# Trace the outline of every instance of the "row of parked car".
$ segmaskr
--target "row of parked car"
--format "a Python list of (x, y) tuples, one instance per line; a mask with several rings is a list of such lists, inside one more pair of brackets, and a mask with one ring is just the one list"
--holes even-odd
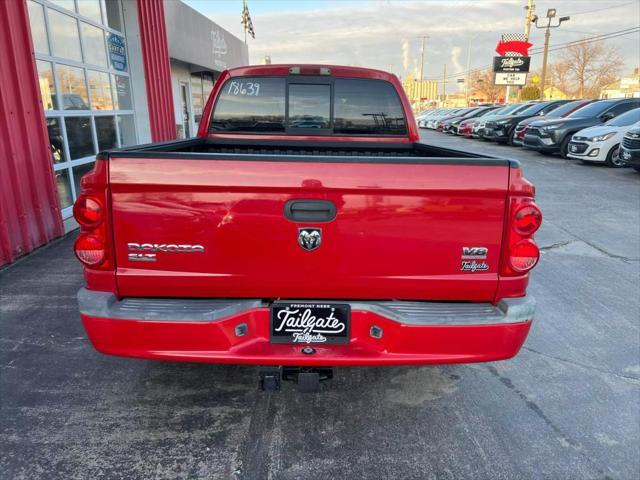
[(483, 105), (465, 108), (428, 110), (416, 117), (419, 128), (433, 129), (441, 132), (528, 148), (547, 155), (558, 153), (564, 158), (578, 159), (587, 162), (600, 162), (615, 168), (630, 165), (640, 172), (640, 98), (589, 100), (557, 100), (515, 103), (506, 105)]

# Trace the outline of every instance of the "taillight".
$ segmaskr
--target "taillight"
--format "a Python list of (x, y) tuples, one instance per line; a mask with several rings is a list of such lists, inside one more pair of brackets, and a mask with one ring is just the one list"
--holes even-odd
[(106, 257), (105, 241), (96, 235), (86, 234), (81, 234), (77, 239), (74, 245), (74, 250), (77, 257), (81, 262), (88, 266), (96, 266), (102, 264)]
[(507, 276), (521, 275), (529, 271), (537, 264), (540, 254), (539, 249), (532, 237), (541, 225), (542, 219), (541, 211), (531, 198), (515, 196), (510, 198), (509, 216), (505, 236), (506, 248), (504, 249), (506, 254), (503, 258), (503, 267), (500, 274)]
[(104, 208), (98, 198), (85, 195), (80, 195), (73, 206), (73, 213), (76, 220), (82, 227), (91, 228), (97, 227), (104, 219)]
[(532, 237), (542, 224), (542, 213), (533, 200), (535, 193), (534, 186), (523, 178), (520, 168), (510, 168), (509, 193), (506, 213), (501, 262), (500, 275), (506, 277), (520, 277), (532, 269), (538, 262), (541, 252)]
[(81, 179), (81, 191), (73, 207), (74, 217), (80, 226), (80, 233), (74, 245), (75, 256), (87, 267), (96, 270), (113, 270), (112, 249), (111, 235), (109, 230), (107, 192), (107, 161), (99, 156), (93, 169)]
[(526, 272), (533, 268), (538, 262), (540, 253), (538, 248), (532, 239), (524, 239), (512, 246), (511, 245), (509, 259), (511, 268), (517, 272)]
[(518, 233), (525, 236), (532, 235), (540, 227), (542, 220), (542, 215), (539, 209), (535, 204), (531, 203), (532, 204), (526, 204), (518, 208), (515, 213), (513, 221), (513, 227), (516, 231)]

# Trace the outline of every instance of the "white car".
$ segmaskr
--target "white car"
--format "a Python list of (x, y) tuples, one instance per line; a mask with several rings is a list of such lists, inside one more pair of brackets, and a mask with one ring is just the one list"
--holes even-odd
[(607, 166), (617, 168), (625, 166), (625, 162), (619, 157), (619, 145), (624, 135), (632, 128), (640, 126), (640, 108), (636, 108), (625, 113), (601, 125), (590, 127), (579, 131), (573, 135), (567, 150), (567, 157), (581, 160), (584, 162), (604, 162)]
[(451, 115), (464, 109), (460, 108), (454, 108), (452, 109), (443, 109), (435, 115), (428, 117), (424, 123), (426, 128), (431, 129), (436, 129), (439, 121), (443, 118), (447, 116)]
[(426, 128), (426, 123), (429, 118), (439, 114), (442, 109), (433, 109), (435, 110), (430, 110), (422, 112), (418, 115), (416, 117), (416, 121), (419, 127), (422, 128)]

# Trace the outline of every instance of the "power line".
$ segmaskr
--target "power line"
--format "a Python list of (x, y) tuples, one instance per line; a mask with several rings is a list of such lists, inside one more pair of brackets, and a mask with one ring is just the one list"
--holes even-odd
[(637, 3), (635, 2), (627, 2), (625, 3), (596, 9), (566, 14), (569, 16), (574, 16), (588, 14), (601, 11), (613, 9)]
[[(629, 34), (634, 33), (640, 29), (639, 26), (632, 27), (616, 31), (594, 35), (590, 37), (586, 37), (582, 39), (565, 42), (557, 44), (551, 46), (552, 48), (556, 48), (562, 46), (570, 46), (570, 45), (582, 43), (586, 41), (597, 40), (602, 39), (602, 40), (606, 39), (610, 36), (614, 35), (618, 36), (618, 34)], [(541, 47), (535, 47), (537, 48), (532, 48), (530, 53), (531, 55), (539, 53), (544, 49)]]

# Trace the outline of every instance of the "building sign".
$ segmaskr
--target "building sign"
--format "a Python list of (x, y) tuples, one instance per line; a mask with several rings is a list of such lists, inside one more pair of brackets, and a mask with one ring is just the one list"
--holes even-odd
[(503, 56), (499, 57), (494, 57), (493, 66), (494, 73), (525, 73), (529, 72), (530, 64), (530, 57), (518, 56)]
[(224, 59), (228, 52), (227, 44), (224, 35), (222, 31), (218, 29), (211, 29), (212, 50), (214, 59), (215, 66), (222, 70), (228, 68), (228, 64)]
[(109, 33), (107, 37), (107, 43), (110, 62), (112, 68), (119, 71), (127, 71), (127, 56), (124, 38), (114, 33)]
[(500, 85), (504, 86), (508, 85), (517, 86), (521, 86), (526, 84), (526, 73), (504, 73), (496, 72), (494, 82), (495, 85)]
[(167, 31), (169, 54), (172, 59), (178, 60), (190, 64), (191, 72), (204, 71), (222, 71), (226, 69), (249, 64), (248, 47), (243, 41), (206, 17), (182, 2), (176, 1), (165, 2), (164, 7), (167, 20)]
[(526, 84), (527, 71), (529, 73), (530, 61), (528, 50), (533, 46), (528, 41), (525, 33), (512, 33), (510, 34), (503, 34), (496, 47), (496, 51), (499, 56), (494, 58), (493, 66), (494, 74), (494, 84), (505, 86), (521, 86)]

